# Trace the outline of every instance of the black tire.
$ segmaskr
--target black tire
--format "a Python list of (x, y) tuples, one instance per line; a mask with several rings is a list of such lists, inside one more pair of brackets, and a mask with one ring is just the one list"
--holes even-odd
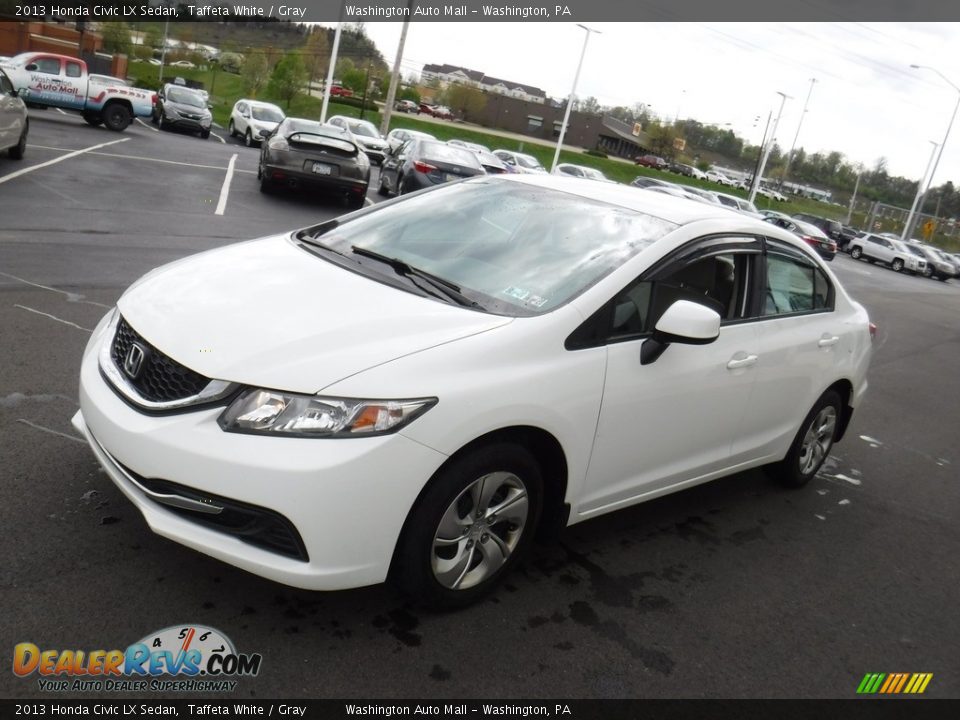
[(129, 126), (132, 121), (132, 116), (128, 108), (119, 102), (112, 102), (107, 104), (101, 114), (104, 125), (111, 131), (119, 132), (124, 130)]
[(156, 111), (156, 107), (151, 115), (151, 123), (155, 125), (159, 125), (159, 119), (160, 117)]
[(862, 254), (862, 249), (858, 246), (856, 246), (851, 249), (850, 254), (853, 259), (857, 260), (861, 258)]
[(101, 125), (103, 121), (102, 117), (96, 113), (83, 113), (82, 116), (85, 122), (94, 127)]
[(229, 134), (230, 137), (234, 137), (236, 136), (235, 125), (233, 120), (231, 119), (229, 122), (228, 128)]
[(199, 136), (203, 139), (208, 139), (210, 135), (210, 130), (208, 129), (206, 130), (202, 130)]
[(253, 147), (254, 142), (252, 136), (250, 129), (248, 128), (245, 134), (244, 139), (245, 145), (248, 147)]
[[(434, 608), (457, 608), (473, 603), (492, 589), (526, 552), (533, 540), (542, 507), (543, 489), (540, 469), (534, 457), (522, 446), (503, 442), (477, 447), (456, 457), (435, 474), (408, 515), (396, 549), (391, 569), (391, 581), (416, 600)], [(444, 538), (444, 525), (456, 528), (457, 537)], [(438, 544), (438, 538), (457, 542)], [(479, 485), (476, 494), (469, 492)]]
[(271, 194), (273, 190), (274, 186), (272, 182), (267, 178), (266, 174), (261, 171), (259, 174), (259, 188), (261, 193), (267, 194)]
[(768, 472), (785, 487), (800, 488), (807, 484), (816, 474), (829, 454), (840, 425), (842, 409), (842, 400), (836, 391), (828, 390), (819, 398), (805, 418), (786, 456), (781, 462), (768, 466)]
[(384, 178), (382, 168), (380, 172), (379, 183), (377, 193), (382, 196), (389, 196), (389, 191), (384, 182)]
[(29, 127), (29, 122), (25, 123), (25, 124), (17, 145), (9, 148), (8, 154), (11, 159), (18, 160), (23, 158), (26, 150)]
[(902, 272), (904, 265), (904, 261), (899, 258), (895, 258), (891, 264), (891, 269), (897, 272)]
[(924, 268), (923, 272), (922, 273), (925, 278), (931, 278), (933, 274), (933, 272), (932, 268), (928, 263)]

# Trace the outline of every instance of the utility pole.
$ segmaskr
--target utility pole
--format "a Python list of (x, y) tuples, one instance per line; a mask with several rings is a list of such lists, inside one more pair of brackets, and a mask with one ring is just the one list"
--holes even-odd
[[(389, 129), (389, 125), (400, 77), (400, 69), (409, 23), (408, 19), (403, 22), (400, 39), (392, 70), (391, 79), (383, 111), (380, 128), (379, 129), (382, 136), (386, 135)], [(411, 9), (413, 4), (413, 0), (409, 0), (407, 17), (412, 14)]]
[(807, 109), (814, 85), (818, 80), (815, 78), (810, 78), (810, 86), (801, 114), (796, 131), (783, 174), (778, 185), (778, 189), (781, 188), (787, 177), (791, 165), (801, 128), (807, 112)]
[(781, 103), (779, 111), (774, 124), (770, 139), (762, 155), (760, 165), (752, 183), (749, 198), (749, 202), (753, 203), (755, 199), (762, 175), (774, 143), (775, 141), (778, 127), (786, 100), (791, 97), (780, 91), (776, 93), (781, 96)]
[(850, 225), (852, 219), (852, 215), (855, 205), (856, 198), (861, 177), (863, 170), (863, 165), (859, 163), (854, 189), (851, 198), (845, 222), (844, 225)]
[(939, 147), (939, 143), (931, 140), (930, 143), (933, 146), (930, 157), (923, 176), (918, 184), (917, 192), (903, 228), (900, 239), (905, 242), (912, 233), (915, 222), (917, 207), (926, 191), (925, 187)]
[(554, 170), (558, 162), (564, 137), (566, 132), (570, 114), (575, 97), (576, 90), (586, 51), (589, 38), (591, 33), (595, 33), (600, 34), (600, 31), (594, 30), (579, 23), (576, 25), (586, 31), (581, 54), (575, 75), (573, 84), (564, 115), (550, 172)]
[(342, 25), (343, 5), (341, 5), (341, 13), (336, 26), (333, 44), (324, 93), (321, 110), (320, 121), (321, 124), (325, 123), (326, 119), (329, 102), (331, 87), (334, 77), (335, 69), (341, 34)]

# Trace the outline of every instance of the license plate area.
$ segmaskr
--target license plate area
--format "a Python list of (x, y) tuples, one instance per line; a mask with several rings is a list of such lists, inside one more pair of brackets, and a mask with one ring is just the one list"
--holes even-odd
[(307, 169), (314, 174), (325, 176), (333, 176), (338, 175), (339, 170), (338, 166), (316, 161), (307, 161)]

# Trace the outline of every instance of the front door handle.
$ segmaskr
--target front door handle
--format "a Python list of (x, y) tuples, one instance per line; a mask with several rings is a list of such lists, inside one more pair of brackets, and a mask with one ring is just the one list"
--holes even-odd
[(758, 359), (757, 355), (741, 353), (737, 353), (732, 359), (728, 361), (726, 367), (731, 370), (749, 367), (755, 365)]
[(839, 336), (832, 336), (825, 333), (818, 342), (818, 347), (823, 348), (831, 347), (836, 344), (839, 340)]

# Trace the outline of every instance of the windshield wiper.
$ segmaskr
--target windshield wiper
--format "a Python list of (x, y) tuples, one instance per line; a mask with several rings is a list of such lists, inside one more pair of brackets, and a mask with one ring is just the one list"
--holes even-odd
[(480, 304), (464, 295), (459, 286), (449, 281), (434, 275), (424, 270), (417, 268), (398, 258), (393, 258), (365, 248), (353, 245), (351, 249), (355, 254), (377, 260), (392, 267), (397, 274), (410, 278), (417, 278), (427, 282), (432, 289), (440, 292), (444, 296), (460, 305), (468, 307), (481, 308)]

